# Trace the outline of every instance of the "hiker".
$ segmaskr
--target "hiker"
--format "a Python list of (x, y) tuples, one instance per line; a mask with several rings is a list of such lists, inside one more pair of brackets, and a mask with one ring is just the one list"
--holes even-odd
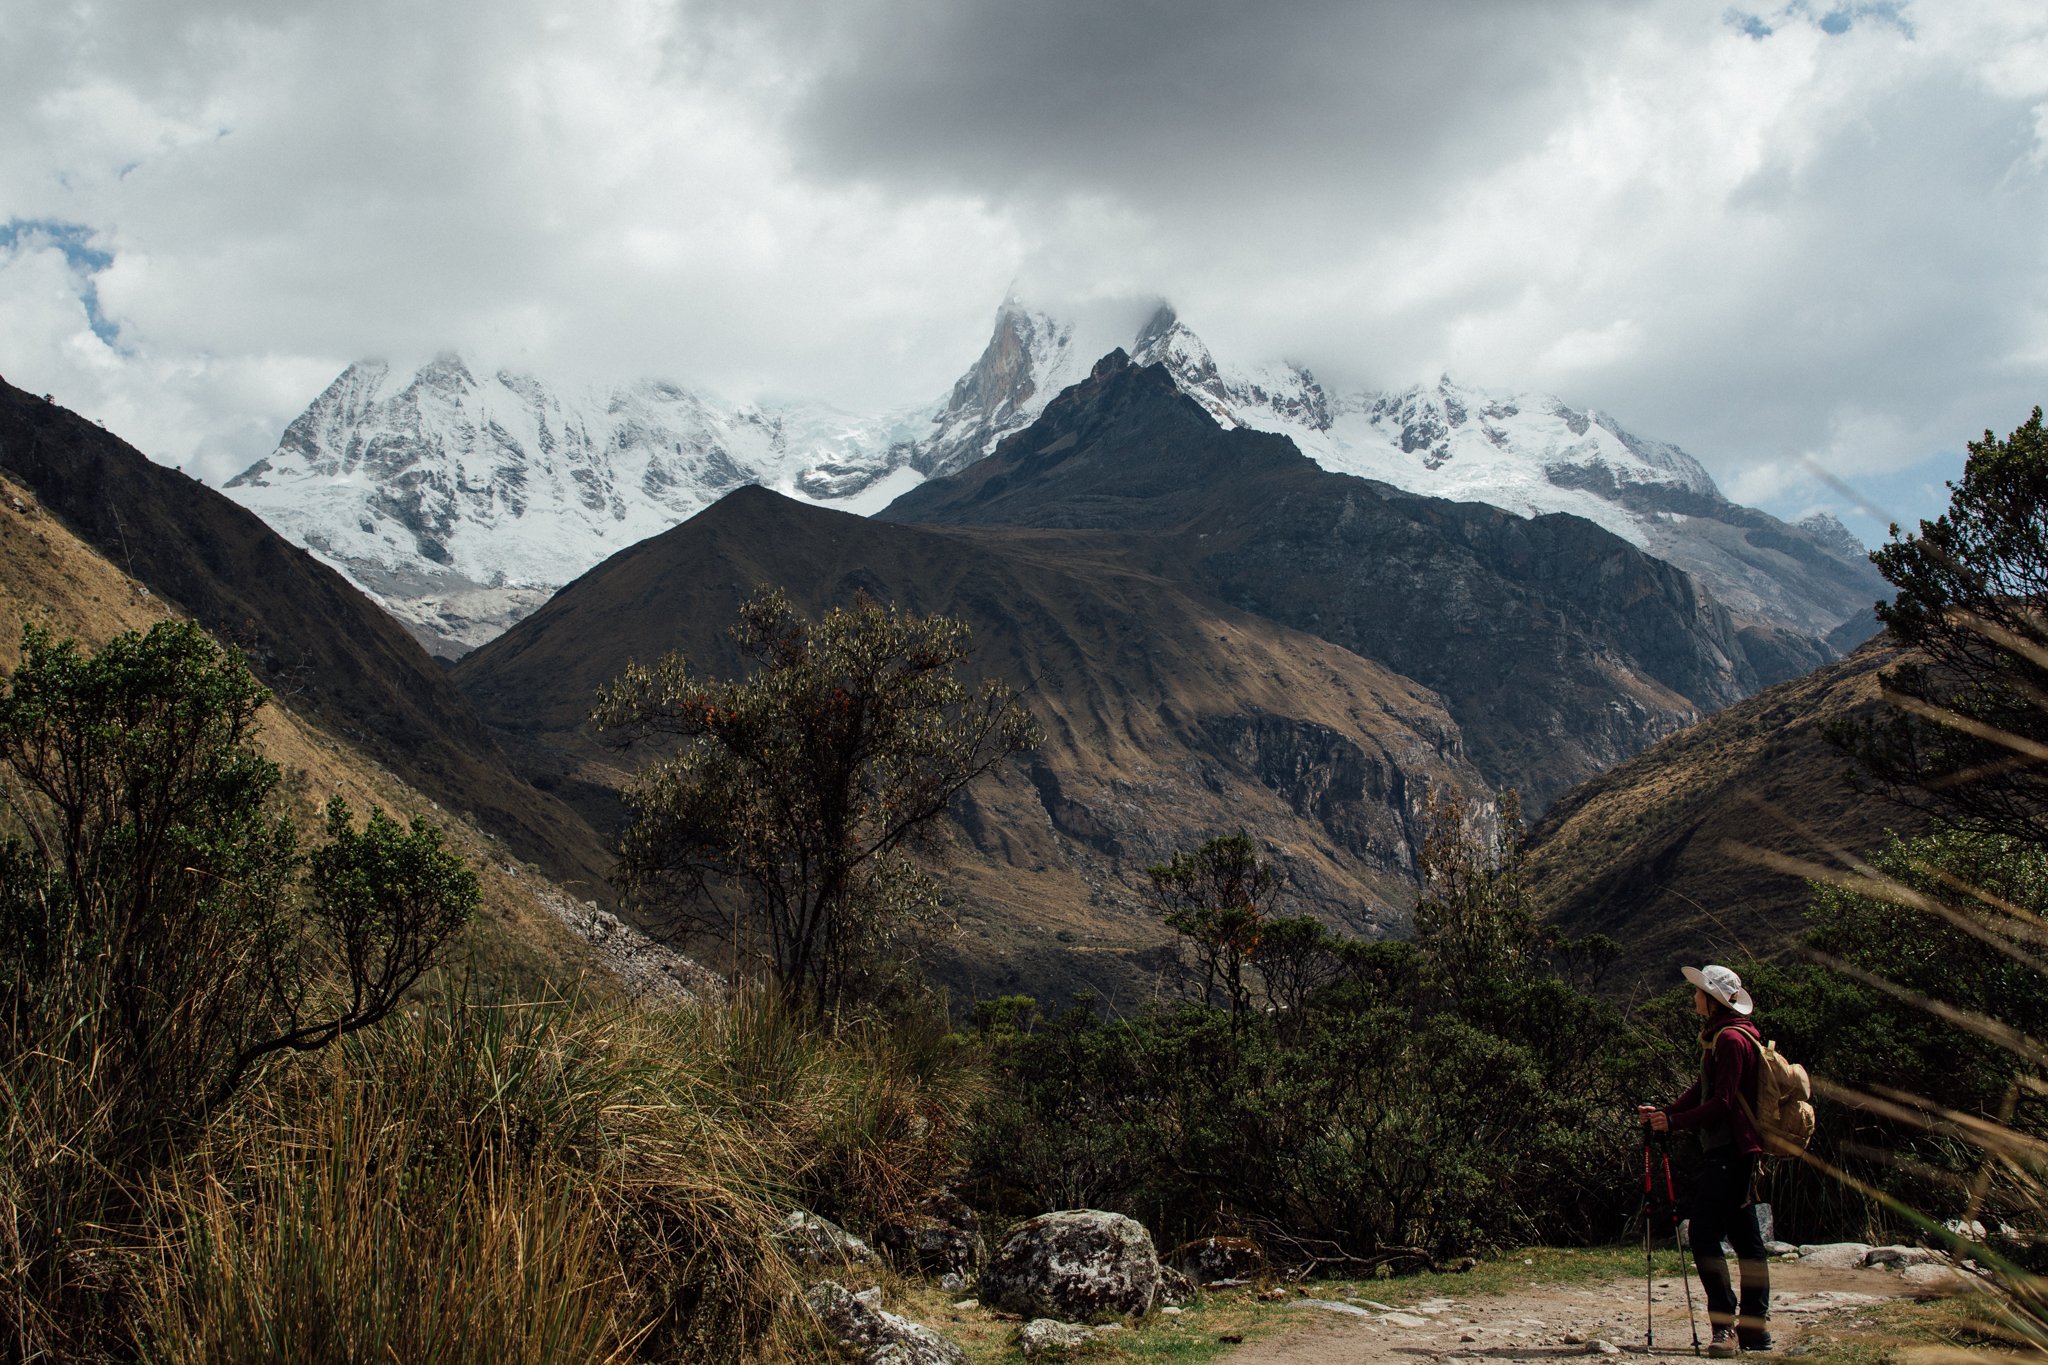
[[(1693, 1257), (1708, 1301), (1712, 1333), (1708, 1354), (1719, 1357), (1773, 1348), (1769, 1331), (1769, 1269), (1755, 1207), (1755, 1182), (1764, 1146), (1751, 1117), (1757, 1101), (1761, 1035), (1751, 1016), (1754, 1004), (1735, 971), (1712, 963), (1702, 968), (1684, 967), (1683, 976), (1694, 986), (1694, 1011), (1701, 1018), (1702, 1068), (1700, 1078), (1668, 1108), (1639, 1105), (1638, 1120), (1655, 1132), (1698, 1131), (1703, 1160), (1685, 1208)], [(1722, 1249), (1724, 1237), (1735, 1248), (1739, 1263), (1741, 1292), (1739, 1306)]]

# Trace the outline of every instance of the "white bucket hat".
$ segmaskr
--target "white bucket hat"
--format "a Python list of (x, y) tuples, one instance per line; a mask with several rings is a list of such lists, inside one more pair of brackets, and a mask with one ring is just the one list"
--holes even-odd
[(1724, 966), (1710, 964), (1702, 968), (1686, 967), (1682, 969), (1685, 979), (1712, 998), (1742, 1015), (1749, 1015), (1754, 1007), (1753, 1000), (1743, 986), (1738, 974)]

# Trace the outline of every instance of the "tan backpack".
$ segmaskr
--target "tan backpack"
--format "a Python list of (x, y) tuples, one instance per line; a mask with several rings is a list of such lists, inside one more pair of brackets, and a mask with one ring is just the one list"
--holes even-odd
[(1743, 1106), (1768, 1155), (1797, 1156), (1806, 1151), (1817, 1125), (1810, 1078), (1805, 1068), (1785, 1058), (1771, 1041), (1759, 1046), (1758, 1099), (1753, 1111), (1744, 1097)]

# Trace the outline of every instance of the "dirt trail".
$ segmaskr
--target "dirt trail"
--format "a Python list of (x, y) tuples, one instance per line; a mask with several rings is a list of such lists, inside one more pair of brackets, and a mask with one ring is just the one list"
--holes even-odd
[[(1684, 1284), (1676, 1278), (1657, 1278), (1652, 1294), (1655, 1351), (1645, 1348), (1645, 1285), (1639, 1277), (1606, 1285), (1536, 1286), (1515, 1293), (1434, 1299), (1389, 1313), (1365, 1302), (1301, 1300), (1291, 1306), (1305, 1321), (1285, 1334), (1247, 1345), (1223, 1358), (1230, 1365), (1459, 1365), (1601, 1359), (1604, 1354), (1595, 1342), (1608, 1342), (1633, 1361), (1693, 1361)], [(1783, 1262), (1773, 1265), (1773, 1334), (1778, 1352), (1796, 1346), (1817, 1315), (1851, 1311), (1885, 1299), (1931, 1292), (1882, 1270), (1834, 1270)], [(1701, 1342), (1708, 1336), (1705, 1309), (1696, 1281), (1691, 1288)]]

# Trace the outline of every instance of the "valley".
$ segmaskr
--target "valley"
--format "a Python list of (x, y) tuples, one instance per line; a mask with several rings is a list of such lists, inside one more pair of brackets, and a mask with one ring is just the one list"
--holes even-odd
[[(1167, 945), (1144, 869), (1218, 834), (1248, 832), (1276, 863), (1288, 906), (1367, 939), (1405, 934), (1432, 792), (1466, 804), (1485, 828), (1504, 787), (1546, 816), (1538, 847), (1566, 847), (1602, 775), (1763, 688), (1833, 658), (1855, 618), (1818, 632), (1866, 578), (1818, 528), (1799, 533), (1725, 505), (1690, 458), (1551, 405), (1528, 417), (1444, 388), (1373, 405), (1365, 424), (1398, 422), (1439, 488), (1458, 489), (1441, 471), (1514, 493), (1513, 445), (1487, 440), (1492, 467), (1465, 446), (1471, 422), (1588, 439), (1576, 477), (1551, 469), (1541, 486), (1573, 505), (1604, 497), (1599, 520), (1521, 505), (1535, 515), (1410, 491), (1338, 469), (1383, 467), (1331, 445), (1345, 411), (1295, 371), (1254, 382), (1221, 367), (1167, 308), (1140, 329), (1136, 358), (1117, 350), (1054, 395), (1039, 386), (1073, 375), (1079, 340), (1056, 320), (1006, 305), (989, 349), (942, 406), (941, 441), (903, 444), (860, 485), (871, 511), (789, 471), (808, 450), (788, 416), (734, 418), (675, 386), (648, 386), (604, 409), (643, 437), (596, 437), (597, 418), (509, 375), (482, 382), (450, 359), (391, 396), (389, 373), (357, 366), (287, 432), (280, 455), (229, 491), (303, 534), (367, 488), (412, 529), (397, 574), (455, 573), (475, 545), (527, 557), (526, 580), (545, 583), (519, 513), (559, 526), (533, 476), (567, 469), (599, 536), (648, 533), (558, 589), (533, 588), (513, 625), (449, 665), (432, 663), (412, 641), (439, 638), (384, 591), (372, 606), (325, 563), (362, 585), (366, 561), (294, 548), (217, 494), (145, 460), (105, 433), (15, 390), (0, 411), (0, 463), (151, 587), (241, 645), (273, 686), (451, 809), (467, 810), (584, 899), (610, 905), (605, 847), (626, 814), (617, 794), (638, 760), (597, 741), (586, 719), (597, 689), (628, 663), (676, 650), (714, 676), (737, 665), (724, 631), (741, 599), (777, 584), (813, 613), (858, 592), (971, 625), (977, 671), (1021, 690), (1047, 742), (959, 800), (948, 817), (948, 906), (960, 930), (938, 947), (938, 976), (965, 999), (1007, 991), (1136, 1000), (1153, 991)], [(1725, 509), (1695, 546), (1734, 541), (1786, 606), (1776, 617), (1732, 610), (1689, 573), (1639, 546), (1681, 506)], [(1601, 817), (1602, 846), (1629, 850), (1627, 869), (1539, 875), (1552, 914), (1574, 933), (1606, 928), (1672, 854), (1643, 858)], [(467, 412), (504, 452), (509, 522), (472, 521), (462, 509), (498, 481), (421, 482)], [(474, 407), (488, 384), (528, 405), (525, 429)], [(547, 554), (588, 554), (603, 541), (549, 536)], [(1632, 934), (1646, 964), (1666, 940)], [(281, 513), (269, 498), (315, 492)], [(1760, 922), (1788, 922), (1766, 895)], [(523, 465), (536, 441), (556, 462)], [(756, 486), (776, 467), (787, 493)]]

